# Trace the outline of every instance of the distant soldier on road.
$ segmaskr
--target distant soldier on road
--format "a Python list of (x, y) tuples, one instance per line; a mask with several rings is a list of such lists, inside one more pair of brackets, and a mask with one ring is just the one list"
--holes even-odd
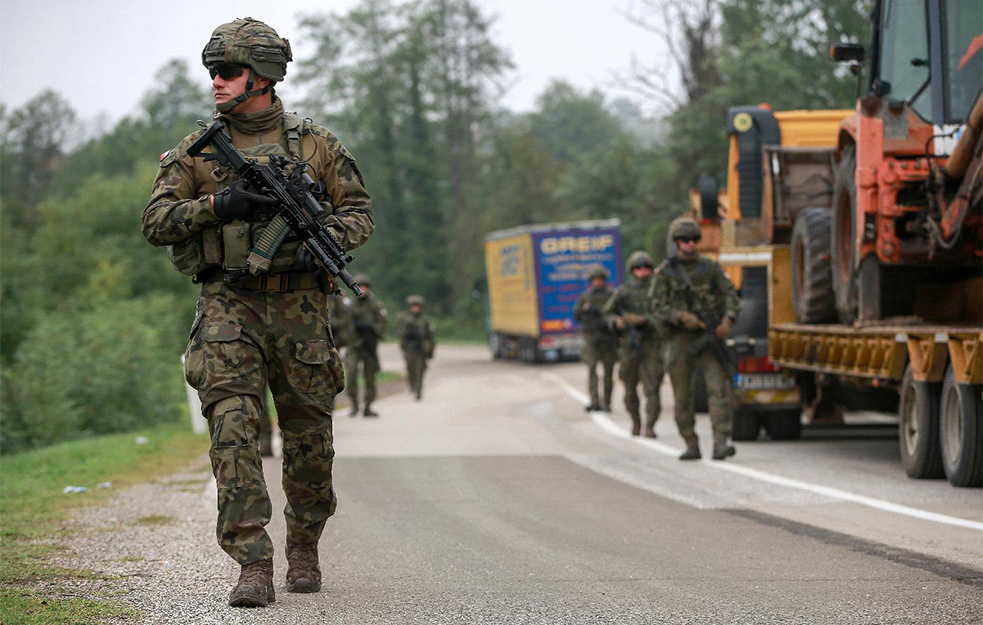
[(423, 377), (427, 366), (427, 361), (433, 358), (435, 348), (434, 325), (423, 313), (424, 303), (424, 297), (417, 295), (411, 295), (406, 298), (408, 310), (402, 313), (396, 321), (396, 335), (400, 342), (400, 347), (405, 360), (410, 391), (414, 394), (418, 401), (422, 398)]
[[(333, 280), (305, 257), (306, 248), (297, 240), (284, 240), (257, 274), (245, 270), (255, 241), (274, 219), (277, 201), (246, 184), (235, 171), (187, 152), (204, 131), (197, 130), (161, 156), (159, 169), (142, 222), (143, 233), (152, 245), (167, 247), (173, 265), (202, 285), (185, 361), (186, 381), (198, 390), (211, 435), (210, 458), (217, 485), (217, 538), (222, 548), (241, 565), (240, 576), (228, 599), (231, 606), (264, 606), (274, 601), (273, 568), (274, 545), (265, 528), (273, 514), (259, 454), (259, 429), (268, 384), (272, 392), (283, 439), (283, 489), (286, 495), (287, 591), (316, 592), (322, 587), (317, 545), (325, 524), (337, 507), (332, 478), (333, 447), (331, 399), (344, 385), (340, 356), (330, 340), (328, 294), (334, 290)], [(328, 130), (285, 110), (273, 87), (284, 78), (292, 54), (289, 42), (264, 23), (246, 17), (217, 27), (202, 52), (202, 63), (211, 75), (216, 114), (234, 146), (247, 157), (266, 163), (273, 154), (284, 157), (291, 172), (302, 161), (317, 185), (314, 195), (324, 211), (318, 217), (347, 251), (362, 245), (374, 230), (370, 200), (352, 156)]]
[(351, 330), (350, 342), (346, 354), (347, 380), (346, 387), (351, 403), (350, 417), (357, 416), (360, 407), (358, 377), (360, 364), (365, 385), (363, 417), (375, 417), (379, 415), (371, 409), (371, 405), (377, 395), (376, 376), (380, 369), (378, 353), (378, 343), (384, 335), (387, 323), (387, 312), (383, 305), (371, 291), (371, 283), (367, 275), (361, 274), (355, 278), (363, 290), (363, 294), (353, 300), (350, 308)]
[[(701, 236), (700, 226), (692, 218), (682, 217), (671, 222), (669, 235), (677, 247), (677, 257), (664, 262), (660, 267), (652, 288), (652, 294), (655, 304), (655, 318), (666, 322), (671, 328), (666, 353), (666, 363), (675, 396), (675, 417), (679, 431), (688, 446), (680, 460), (695, 460), (701, 457), (695, 426), (694, 408), (691, 396), (691, 373), (697, 361), (702, 365), (706, 382), (710, 416), (714, 435), (713, 459), (721, 460), (736, 453), (729, 441), (733, 425), (733, 407), (730, 365), (716, 355), (710, 341), (726, 339), (738, 314), (740, 303), (734, 285), (716, 262), (700, 255), (696, 248)], [(710, 327), (701, 317), (715, 320), (716, 327)]]
[(654, 265), (649, 255), (643, 251), (636, 251), (630, 255), (627, 265), (631, 277), (617, 289), (604, 308), (604, 314), (610, 326), (618, 330), (621, 336), (619, 356), (620, 366), (619, 375), (625, 386), (625, 404), (632, 420), (632, 434), (638, 436), (641, 432), (640, 405), (637, 387), (640, 380), (645, 397), (646, 418), (644, 436), (651, 438), (656, 438), (654, 427), (661, 411), (659, 389), (664, 373), (662, 359), (662, 349), (665, 330), (663, 324), (651, 318), (652, 309), (650, 295)]
[[(618, 346), (617, 335), (605, 321), (603, 310), (605, 305), (614, 294), (614, 290), (606, 283), (610, 273), (600, 264), (591, 267), (589, 272), (590, 288), (580, 295), (574, 307), (574, 318), (583, 325), (584, 347), (581, 358), (588, 366), (588, 388), (590, 396), (590, 404), (585, 408), (589, 411), (610, 411), (613, 386), (613, 370), (618, 357), (617, 350)], [(599, 398), (598, 361), (603, 364), (603, 401)]]

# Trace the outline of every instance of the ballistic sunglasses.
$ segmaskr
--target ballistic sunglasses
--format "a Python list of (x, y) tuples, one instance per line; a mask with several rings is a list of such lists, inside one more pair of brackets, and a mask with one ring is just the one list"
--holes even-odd
[(699, 242), (702, 238), (698, 236), (686, 236), (684, 237), (677, 237), (676, 240), (687, 243), (694, 242)]
[(246, 66), (232, 63), (223, 63), (218, 65), (210, 66), (209, 71), (210, 77), (214, 80), (217, 74), (219, 76), (224, 80), (229, 80), (240, 77), (246, 69)]

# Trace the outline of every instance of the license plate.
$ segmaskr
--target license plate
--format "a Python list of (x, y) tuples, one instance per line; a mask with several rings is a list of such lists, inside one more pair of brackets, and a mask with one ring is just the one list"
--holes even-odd
[(762, 373), (758, 374), (737, 374), (735, 377), (735, 386), (740, 389), (749, 390), (789, 390), (795, 388), (795, 380), (778, 373)]

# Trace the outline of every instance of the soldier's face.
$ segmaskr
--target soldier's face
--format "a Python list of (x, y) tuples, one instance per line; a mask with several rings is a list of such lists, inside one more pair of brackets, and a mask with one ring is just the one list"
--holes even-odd
[(591, 284), (593, 288), (603, 288), (606, 283), (606, 279), (602, 277), (595, 277), (591, 279)]
[[(249, 68), (244, 66), (232, 64), (223, 64), (218, 71), (213, 71), (212, 86), (215, 104), (219, 105), (232, 100), (245, 92), (250, 73)], [(260, 89), (269, 84), (269, 80), (260, 76), (254, 76), (253, 89)], [(233, 109), (233, 112), (239, 112), (240, 108), (250, 104), (250, 100), (246, 100)]]
[(638, 280), (644, 280), (648, 278), (652, 273), (652, 268), (647, 266), (640, 266), (632, 269), (632, 273), (634, 277)]
[(697, 238), (687, 237), (689, 238), (682, 238), (676, 239), (677, 248), (679, 257), (684, 260), (688, 260), (696, 257), (697, 253), (697, 246), (699, 239)]
[(423, 308), (421, 305), (415, 304), (409, 307), (410, 312), (414, 314), (418, 314), (422, 313)]

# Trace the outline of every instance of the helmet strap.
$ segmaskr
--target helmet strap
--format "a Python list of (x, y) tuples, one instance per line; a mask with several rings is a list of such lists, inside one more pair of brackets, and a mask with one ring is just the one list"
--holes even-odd
[(254, 79), (254, 70), (250, 68), (245, 88), (245, 92), (233, 99), (215, 107), (219, 113), (227, 113), (249, 98), (271, 92), (275, 83), (271, 80), (263, 89), (253, 89)]

